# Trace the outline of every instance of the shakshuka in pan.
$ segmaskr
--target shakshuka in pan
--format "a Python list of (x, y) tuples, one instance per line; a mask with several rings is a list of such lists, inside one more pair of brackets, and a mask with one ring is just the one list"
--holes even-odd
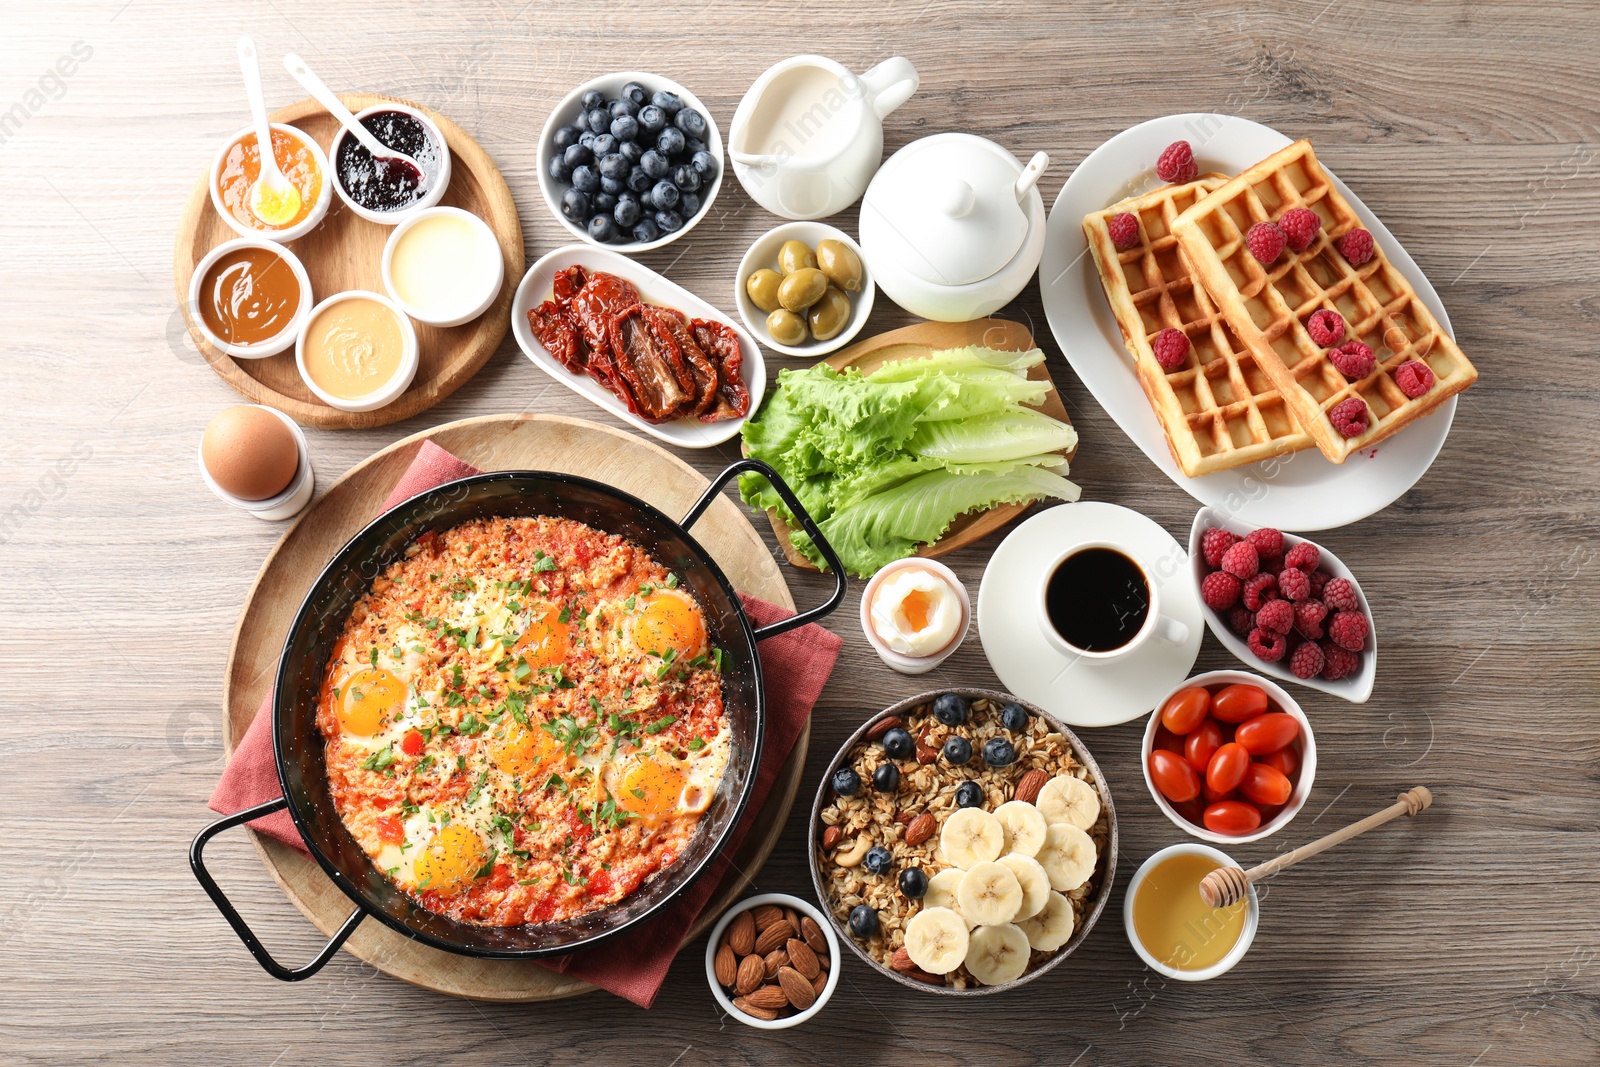
[(328, 664), (317, 714), (333, 799), (344, 823), (378, 868), (425, 909), (481, 925), (513, 925), (564, 920), (623, 899), (683, 853), (727, 766), (730, 734), (721, 691), (721, 651), (709, 644), (703, 610), (671, 572), (635, 543), (567, 518), (480, 519), (421, 537), (377, 579), (351, 612)]

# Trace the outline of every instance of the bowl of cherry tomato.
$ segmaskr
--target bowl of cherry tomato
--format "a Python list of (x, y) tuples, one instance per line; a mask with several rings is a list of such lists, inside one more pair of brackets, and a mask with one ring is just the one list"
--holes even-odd
[(1224, 844), (1254, 841), (1274, 834), (1294, 818), (1310, 794), (1316, 770), (1316, 750), (1310, 724), (1302, 709), (1282, 687), (1257, 674), (1223, 669), (1192, 677), (1158, 704), (1147, 725), (1141, 752), (1145, 781), (1159, 808), (1179, 827), (1202, 840)]

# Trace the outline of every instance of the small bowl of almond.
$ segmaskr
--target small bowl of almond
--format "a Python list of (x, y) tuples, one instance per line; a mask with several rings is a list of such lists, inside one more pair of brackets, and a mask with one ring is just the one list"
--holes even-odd
[(762, 894), (743, 900), (728, 910), (713, 928), (706, 949), (706, 974), (712, 993), (724, 1010), (744, 1024), (761, 1029), (783, 1029), (802, 1023), (818, 1013), (832, 995), (838, 982), (840, 946), (824, 914), (805, 900), (782, 894)]

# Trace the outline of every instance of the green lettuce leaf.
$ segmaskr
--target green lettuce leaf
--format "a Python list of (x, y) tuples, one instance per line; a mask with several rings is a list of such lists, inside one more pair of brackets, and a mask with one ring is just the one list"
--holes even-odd
[[(1074, 502), (1081, 493), (1077, 485), (1041, 467), (1024, 465), (1007, 475), (975, 475), (932, 470), (844, 508), (818, 525), (849, 572), (865, 578), (890, 562), (911, 555), (919, 545), (937, 541), (959, 515), (997, 505), (1051, 497)], [(808, 536), (797, 530), (792, 539), (796, 548), (821, 567), (822, 557)]]
[(1011, 409), (965, 419), (929, 422), (919, 425), (906, 446), (912, 453), (948, 463), (977, 463), (1018, 459), (1043, 453), (1068, 451), (1076, 444), (1077, 435), (1073, 428), (1043, 413), (1029, 409)]

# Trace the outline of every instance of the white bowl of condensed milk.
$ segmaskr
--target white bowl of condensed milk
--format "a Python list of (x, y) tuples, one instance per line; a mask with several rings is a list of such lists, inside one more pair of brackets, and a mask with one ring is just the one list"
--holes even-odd
[(412, 382), (419, 367), (418, 341), (413, 323), (389, 297), (371, 291), (353, 290), (331, 295), (313, 308), (295, 342), (296, 368), (309, 389), (324, 402), (343, 411), (364, 412), (381, 408), (399, 397)]
[(505, 275), (503, 254), (494, 233), (480, 217), (456, 207), (434, 207), (423, 210), (395, 227), (385, 245), (381, 265), (383, 282), (388, 293), (406, 314), (420, 322), (441, 327), (461, 325), (485, 313), (501, 291)]

